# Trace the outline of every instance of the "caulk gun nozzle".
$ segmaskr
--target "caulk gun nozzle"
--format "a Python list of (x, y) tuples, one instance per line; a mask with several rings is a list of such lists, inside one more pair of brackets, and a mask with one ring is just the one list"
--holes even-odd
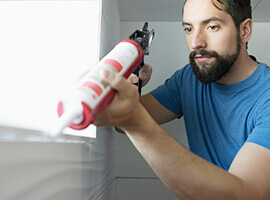
[(74, 107), (74, 108), (70, 110), (63, 113), (59, 119), (57, 123), (54, 127), (51, 132), (52, 137), (56, 137), (62, 134), (63, 130), (67, 127), (71, 125), (74, 121), (74, 120), (82, 115), (82, 110), (79, 106), (76, 110), (76, 107)]

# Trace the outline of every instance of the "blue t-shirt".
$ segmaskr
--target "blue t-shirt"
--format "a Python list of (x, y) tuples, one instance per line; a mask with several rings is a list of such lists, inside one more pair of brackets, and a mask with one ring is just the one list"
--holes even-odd
[(190, 64), (175, 72), (171, 78), (167, 79), (165, 83), (154, 90), (151, 93), (161, 104), (174, 113), (184, 118), (188, 139), (190, 150), (196, 154), (224, 169), (228, 170), (235, 156), (245, 142), (253, 142), (270, 150), (270, 69), (266, 64), (260, 63), (258, 67), (250, 77), (236, 84), (225, 86), (214, 83), (210, 84), (203, 84), (197, 79), (193, 73)]

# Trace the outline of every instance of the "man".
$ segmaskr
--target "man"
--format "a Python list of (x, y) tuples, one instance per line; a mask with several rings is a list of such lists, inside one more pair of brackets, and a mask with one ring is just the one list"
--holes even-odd
[[(231, 200), (235, 199), (256, 200), (270, 199), (270, 68), (264, 64), (255, 62), (247, 53), (247, 43), (251, 37), (252, 29), (250, 0), (187, 0), (183, 9), (183, 26), (186, 33), (186, 40), (190, 55), (190, 64), (179, 70), (161, 86), (147, 95), (141, 98), (140, 103), (136, 87), (117, 75), (106, 71), (102, 73), (103, 78), (117, 90), (117, 94), (110, 105), (106, 108), (95, 124), (99, 125), (112, 125), (122, 128), (135, 146), (159, 177), (175, 195), (181, 199), (222, 199)], [(176, 141), (158, 125), (184, 116), (189, 143), (190, 151)]]

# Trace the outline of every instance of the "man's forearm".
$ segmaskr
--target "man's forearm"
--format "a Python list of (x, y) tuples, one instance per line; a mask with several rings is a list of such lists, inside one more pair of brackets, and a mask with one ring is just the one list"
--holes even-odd
[(159, 177), (167, 186), (171, 190), (181, 199), (205, 199), (209, 200), (214, 199), (237, 199), (240, 197), (244, 199), (254, 199), (251, 195), (247, 194), (252, 190), (247, 189), (245, 184), (237, 177), (214, 165), (192, 153), (174, 139), (153, 120), (143, 108), (140, 108), (136, 114), (140, 116), (136, 122), (135, 120), (136, 126), (125, 128), (127, 135), (138, 150)]

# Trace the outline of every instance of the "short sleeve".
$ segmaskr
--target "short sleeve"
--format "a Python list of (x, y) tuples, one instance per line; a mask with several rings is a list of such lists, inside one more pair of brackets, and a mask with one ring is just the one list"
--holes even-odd
[(154, 90), (150, 92), (162, 105), (172, 112), (176, 114), (180, 117), (182, 117), (183, 113), (182, 114), (181, 97), (181, 84), (182, 70), (178, 70), (168, 79), (167, 79), (163, 85), (161, 85)]
[(270, 149), (270, 95), (267, 95), (267, 97), (263, 99), (267, 99), (268, 100), (263, 100), (262, 106), (259, 107), (257, 111), (256, 123), (255, 127), (252, 132), (248, 137), (246, 142), (250, 142), (255, 143), (264, 147), (268, 149)]

